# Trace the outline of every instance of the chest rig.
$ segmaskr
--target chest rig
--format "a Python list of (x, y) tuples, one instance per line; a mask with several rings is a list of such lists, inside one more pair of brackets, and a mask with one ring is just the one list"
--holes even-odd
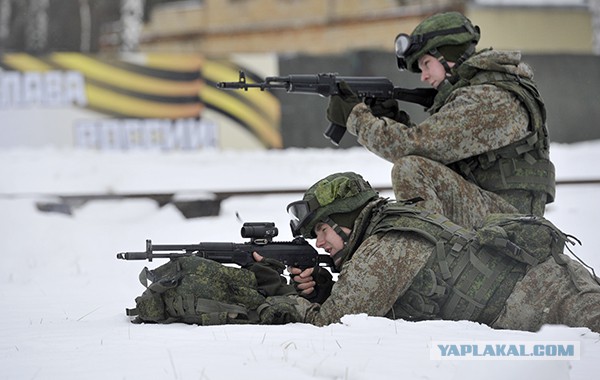
[[(457, 81), (453, 84), (441, 89), (430, 112), (435, 113), (441, 108), (453, 91), (459, 88), (468, 86), (490, 84), (506, 90), (513, 94), (523, 103), (529, 114), (529, 125), (530, 135), (523, 139), (512, 143), (504, 147), (456, 162), (449, 166), (468, 180), (489, 191), (496, 192), (511, 190), (524, 190), (546, 194), (546, 203), (552, 203), (555, 196), (555, 168), (549, 158), (549, 142), (546, 124), (546, 115), (545, 106), (534, 82), (530, 79), (507, 72), (485, 70), (469, 66), (466, 61), (457, 71)], [(499, 71), (503, 66), (497, 65)]]
[(429, 240), (434, 246), (426, 265), (418, 272), (408, 290), (400, 296), (387, 316), (409, 320), (441, 319), (454, 320), (470, 320), (490, 324), (496, 319), (515, 285), (525, 274), (528, 266), (534, 265), (562, 252), (567, 236), (542, 217), (518, 214), (491, 214), (482, 227), (476, 230), (467, 230), (457, 225), (442, 215), (429, 212), (416, 206), (399, 203), (388, 203), (379, 210), (367, 230), (368, 235), (396, 231), (413, 232)]

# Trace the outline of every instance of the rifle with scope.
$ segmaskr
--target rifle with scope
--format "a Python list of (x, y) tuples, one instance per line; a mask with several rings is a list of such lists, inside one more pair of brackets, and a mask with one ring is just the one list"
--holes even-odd
[[(216, 84), (219, 89), (231, 90), (257, 88), (263, 91), (267, 89), (283, 89), (289, 93), (316, 94), (324, 97), (328, 97), (339, 93), (339, 83), (346, 82), (353, 92), (367, 104), (371, 106), (377, 102), (389, 99), (395, 99), (401, 101), (418, 104), (428, 108), (432, 105), (437, 92), (434, 88), (424, 88), (408, 89), (397, 87), (386, 77), (373, 77), (339, 76), (334, 73), (306, 74), (294, 74), (286, 76), (278, 76), (266, 77), (263, 83), (248, 83), (244, 72), (240, 70), (238, 82), (220, 82)], [(335, 145), (338, 145), (346, 130), (345, 126), (336, 125), (332, 123), (323, 134)]]
[(277, 260), (288, 266), (304, 269), (319, 266), (327, 266), (333, 268), (333, 259), (328, 255), (319, 254), (303, 237), (296, 237), (292, 241), (284, 242), (271, 240), (278, 235), (278, 230), (273, 222), (254, 222), (252, 223), (244, 223), (240, 231), (243, 238), (247, 238), (251, 240), (243, 243), (221, 242), (203, 242), (195, 244), (177, 244), (153, 245), (151, 240), (146, 240), (146, 250), (138, 252), (122, 252), (117, 254), (117, 259), (133, 260), (174, 259), (181, 257), (195, 256), (204, 258), (225, 264), (236, 264), (243, 267), (255, 261), (251, 253), (256, 252), (264, 257)]

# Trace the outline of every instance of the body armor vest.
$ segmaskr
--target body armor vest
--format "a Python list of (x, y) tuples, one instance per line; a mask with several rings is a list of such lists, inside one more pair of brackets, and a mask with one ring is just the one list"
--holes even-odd
[(528, 112), (530, 121), (529, 126), (531, 133), (527, 138), (517, 141), (499, 149), (453, 163), (449, 166), (468, 180), (489, 191), (496, 192), (511, 190), (524, 190), (546, 194), (546, 203), (553, 202), (555, 195), (555, 169), (549, 158), (549, 143), (546, 125), (546, 113), (543, 101), (533, 81), (507, 72), (482, 70), (469, 66), (467, 61), (458, 69), (456, 84), (441, 89), (435, 103), (430, 112), (435, 113), (442, 107), (450, 93), (457, 88), (474, 85), (491, 84), (511, 92), (524, 104)]
[(483, 227), (474, 231), (462, 228), (443, 216), (414, 206), (391, 202), (381, 206), (367, 228), (366, 235), (398, 231), (410, 231), (423, 236), (435, 246), (434, 250), (426, 264), (417, 275), (406, 292), (400, 296), (387, 316), (394, 319), (419, 320), (431, 319), (468, 320), (491, 324), (498, 316), (515, 285), (524, 275), (528, 266), (544, 261), (553, 255), (557, 261), (568, 238), (547, 220), (537, 216), (517, 214), (493, 214), (488, 217)]

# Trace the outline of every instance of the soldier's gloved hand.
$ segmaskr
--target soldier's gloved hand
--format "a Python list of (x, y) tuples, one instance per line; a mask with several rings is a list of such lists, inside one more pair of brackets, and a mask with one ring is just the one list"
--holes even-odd
[(414, 125), (410, 119), (410, 118), (409, 114), (402, 110), (400, 110), (393, 119), (401, 123), (410, 127), (414, 126)]
[(345, 127), (348, 118), (353, 108), (362, 101), (358, 97), (352, 90), (346, 82), (342, 81), (338, 84), (339, 94), (330, 97), (327, 113), (328, 120), (333, 124)]
[(256, 278), (259, 292), (265, 296), (272, 296), (296, 294), (295, 288), (291, 285), (287, 284), (287, 280), (282, 275), (285, 265), (278, 261), (273, 259), (263, 257), (254, 251), (253, 256), (256, 261), (245, 266), (245, 268), (253, 272)]
[(289, 267), (287, 271), (291, 274), (292, 283), (297, 292), (303, 297), (312, 302), (321, 304), (328, 298), (331, 293), (332, 288), (335, 282), (333, 280), (332, 275), (326, 268), (319, 267), (302, 270), (298, 268)]
[(386, 117), (394, 119), (398, 112), (400, 112), (397, 100), (393, 99), (373, 99), (365, 102), (369, 105), (372, 114), (376, 117)]
[(296, 307), (297, 303), (293, 297), (281, 296), (274, 297), (268, 297), (265, 303), (259, 306), (257, 310), (261, 324), (273, 324), (277, 325), (282, 324), (299, 322), (303, 322), (302, 317)]
[(410, 116), (404, 111), (399, 109), (397, 100), (393, 99), (387, 99), (383, 100), (375, 99), (366, 103), (370, 106), (371, 112), (375, 117), (385, 117), (389, 118), (406, 125), (411, 126)]

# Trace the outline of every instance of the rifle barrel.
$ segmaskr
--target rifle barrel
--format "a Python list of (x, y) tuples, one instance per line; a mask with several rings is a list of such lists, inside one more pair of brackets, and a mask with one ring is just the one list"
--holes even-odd
[(228, 89), (242, 89), (247, 90), (250, 88), (259, 88), (260, 90), (271, 89), (287, 89), (287, 85), (284, 83), (271, 83), (265, 82), (257, 83), (235, 82), (221, 82), (217, 83), (217, 88)]

